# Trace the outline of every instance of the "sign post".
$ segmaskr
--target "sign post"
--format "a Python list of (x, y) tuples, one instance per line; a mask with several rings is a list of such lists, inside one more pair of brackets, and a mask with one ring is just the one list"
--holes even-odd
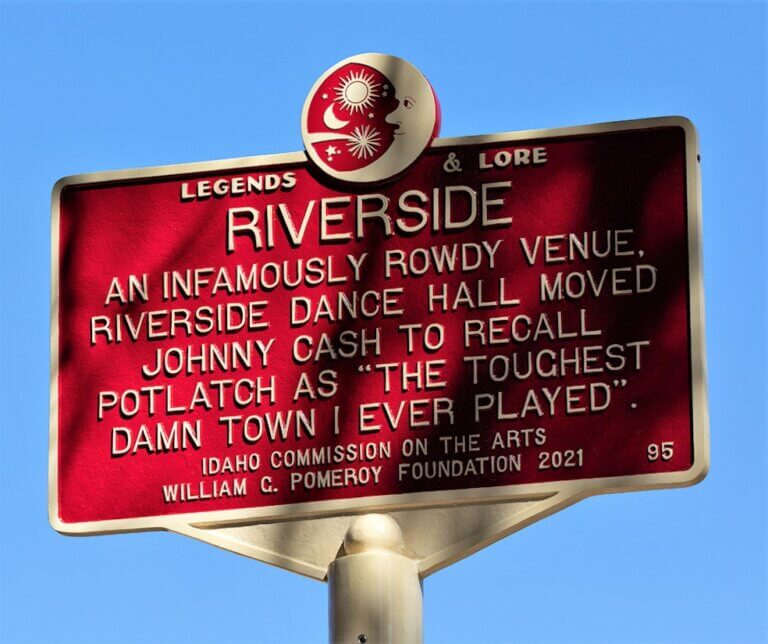
[(395, 521), (386, 515), (370, 514), (355, 519), (345, 535), (342, 554), (330, 565), (328, 572), (329, 598), (329, 633), (331, 643), (395, 642), (405, 644), (417, 644), (422, 641), (423, 623), (422, 612), (423, 608), (422, 587), (417, 564), (407, 556), (401, 530)]
[[(554, 511), (593, 494), (691, 485), (704, 478), (708, 465), (697, 138), (690, 121), (676, 117), (438, 140), (440, 110), (432, 87), (412, 65), (389, 55), (367, 54), (346, 59), (326, 72), (309, 92), (301, 117), (305, 152), (69, 177), (55, 185), (52, 208), (52, 262), (50, 522), (65, 534), (93, 534), (150, 529), (169, 529), (330, 583), (332, 640), (363, 636), (373, 641), (420, 640), (421, 578)], [(372, 607), (401, 621), (369, 620)], [(362, 575), (376, 578), (364, 591), (355, 585)]]

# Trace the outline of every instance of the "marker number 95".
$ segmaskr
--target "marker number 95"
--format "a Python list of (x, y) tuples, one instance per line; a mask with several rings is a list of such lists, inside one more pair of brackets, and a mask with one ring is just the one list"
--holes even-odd
[(668, 442), (652, 443), (647, 446), (647, 459), (651, 462), (661, 460), (666, 462), (671, 460), (674, 454), (674, 444), (673, 440)]

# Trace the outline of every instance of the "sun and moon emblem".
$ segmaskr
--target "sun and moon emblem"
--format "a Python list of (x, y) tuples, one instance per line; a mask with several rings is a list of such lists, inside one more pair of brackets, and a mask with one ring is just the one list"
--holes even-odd
[[(349, 72), (347, 76), (342, 77), (334, 89), (335, 96), (325, 110), (323, 116), (324, 125), (331, 130), (339, 130), (347, 126), (350, 122), (338, 118), (334, 112), (334, 104), (338, 104), (341, 109), (353, 116), (357, 113), (363, 114), (367, 111), (368, 118), (373, 118), (374, 114), (370, 110), (373, 106), (376, 99), (382, 96), (380, 92), (381, 86), (372, 74), (363, 70)], [(346, 144), (347, 149), (355, 158), (364, 160), (373, 156), (381, 145), (381, 134), (375, 127), (368, 125), (362, 125), (354, 128), (352, 132), (347, 136), (348, 140)], [(334, 156), (341, 152), (333, 146), (326, 149), (327, 160), (332, 161)], [(383, 96), (387, 95), (388, 85), (383, 86)], [(327, 100), (329, 95), (323, 92), (322, 99)]]
[(357, 184), (375, 183), (392, 179), (414, 164), (439, 132), (439, 111), (433, 90), (421, 72), (408, 62), (390, 55), (375, 53), (365, 53), (346, 58), (327, 70), (314, 84), (305, 101), (301, 119), (302, 137), (307, 156), (323, 174), (334, 179)]
[(373, 75), (363, 70), (349, 72), (348, 76), (342, 78), (339, 83), (334, 89), (336, 96), (333, 100), (351, 114), (361, 113), (373, 106), (374, 100), (380, 96), (379, 90), (380, 86)]

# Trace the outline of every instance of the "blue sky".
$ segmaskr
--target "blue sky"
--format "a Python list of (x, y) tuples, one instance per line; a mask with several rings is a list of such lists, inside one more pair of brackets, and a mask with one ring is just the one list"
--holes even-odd
[(700, 130), (702, 157), (705, 279), (712, 463), (709, 478), (694, 488), (597, 497), (577, 504), (441, 572), (425, 581), (426, 642), (766, 642), (766, 240), (766, 6), (762, 3), (428, 3), (261, 4), (251, 3), (1, 3), (0, 8), (0, 429), (0, 640), (7, 642), (312, 642), (326, 639), (325, 585), (178, 536), (152, 533), (84, 538), (61, 537), (49, 527), (46, 516), (48, 381), (50, 189), (59, 177), (82, 172), (300, 150), (299, 112), (307, 90), (328, 66), (356, 52), (383, 51), (411, 60), (430, 78), (443, 105), (443, 136), (550, 127), (673, 114), (689, 116)]

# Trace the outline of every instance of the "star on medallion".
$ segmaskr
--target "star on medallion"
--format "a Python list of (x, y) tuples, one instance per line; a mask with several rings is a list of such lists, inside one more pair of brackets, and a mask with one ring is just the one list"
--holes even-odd
[(326, 148), (325, 152), (327, 156), (328, 161), (332, 161), (332, 160), (334, 156), (335, 155), (339, 154), (339, 149), (332, 145), (330, 145)]
[(371, 112), (368, 113), (368, 118), (370, 119), (374, 118), (374, 114)]
[(325, 100), (328, 98), (328, 94), (327, 93), (323, 93), (322, 95), (322, 99)]

